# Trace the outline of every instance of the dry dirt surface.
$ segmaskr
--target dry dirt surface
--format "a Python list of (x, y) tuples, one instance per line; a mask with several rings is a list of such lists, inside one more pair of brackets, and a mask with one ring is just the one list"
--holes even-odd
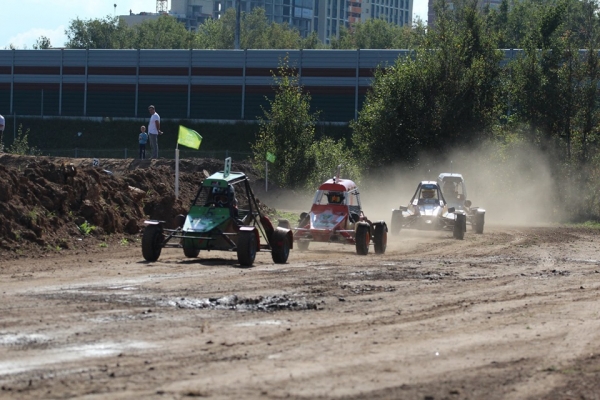
[[(0, 156), (2, 208), (2, 258), (0, 266), (0, 398), (31, 399), (77, 398), (96, 399), (272, 398), (467, 399), (600, 399), (600, 248), (596, 230), (567, 227), (517, 227), (488, 225), (483, 236), (467, 232), (463, 241), (453, 240), (451, 232), (402, 231), (399, 237), (390, 237), (386, 254), (358, 256), (352, 247), (335, 244), (312, 244), (307, 252), (292, 251), (287, 264), (273, 264), (269, 253), (259, 253), (253, 268), (240, 268), (234, 252), (201, 252), (197, 259), (185, 258), (181, 249), (164, 249), (158, 262), (146, 263), (141, 256), (139, 230), (148, 214), (165, 212), (171, 184), (167, 180), (173, 166), (159, 160), (144, 165), (112, 166), (111, 175), (72, 160), (8, 160)], [(83, 234), (76, 223), (106, 212), (113, 209), (112, 226), (98, 217), (94, 223), (101, 232)], [(202, 165), (187, 165), (184, 189), (188, 197)], [(49, 198), (32, 213), (30, 202), (44, 195)], [(138, 201), (139, 216), (130, 203), (141, 185)], [(29, 217), (22, 220), (9, 213), (16, 208)], [(82, 215), (82, 204), (97, 211)], [(160, 184), (165, 186), (163, 195), (155, 195)], [(170, 205), (186, 208), (175, 198)]]

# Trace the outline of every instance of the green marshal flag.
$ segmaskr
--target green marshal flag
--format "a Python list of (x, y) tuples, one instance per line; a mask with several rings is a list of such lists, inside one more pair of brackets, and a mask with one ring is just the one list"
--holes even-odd
[(269, 152), (267, 152), (266, 155), (266, 160), (272, 163), (274, 163), (276, 158), (275, 155)]
[(177, 143), (190, 148), (199, 149), (202, 140), (202, 136), (197, 132), (193, 130), (180, 125), (179, 128), (178, 139)]

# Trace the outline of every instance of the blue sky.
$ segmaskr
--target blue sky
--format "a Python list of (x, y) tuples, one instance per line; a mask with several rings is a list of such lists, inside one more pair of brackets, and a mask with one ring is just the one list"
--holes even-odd
[[(156, 0), (13, 0), (13, 6), (3, 8), (2, 22), (0, 24), (0, 49), (6, 49), (11, 43), (19, 49), (26, 48), (31, 49), (33, 45), (41, 35), (50, 38), (51, 44), (56, 47), (62, 47), (67, 39), (64, 32), (68, 28), (70, 21), (79, 18), (84, 20), (101, 18), (114, 15), (116, 3), (116, 15), (128, 14), (131, 9), (135, 14), (143, 11), (150, 12), (156, 12)], [(414, 0), (413, 9), (413, 19), (418, 15), (422, 20), (427, 21), (427, 6), (428, 0)]]

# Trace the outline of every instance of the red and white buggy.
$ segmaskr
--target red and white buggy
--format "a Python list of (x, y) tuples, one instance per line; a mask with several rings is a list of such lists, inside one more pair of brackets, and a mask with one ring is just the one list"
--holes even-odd
[[(368, 254), (372, 242), (376, 254), (384, 254), (386, 249), (388, 228), (384, 221), (371, 222), (365, 215), (362, 210), (358, 188), (352, 180), (336, 177), (321, 184), (315, 194), (310, 212), (303, 212), (300, 216), (298, 226), (292, 229), (294, 240), (299, 250), (304, 251), (308, 249), (310, 242), (318, 242), (335, 243), (355, 245), (357, 254), (362, 255)], [(289, 228), (289, 222), (281, 219), (280, 226)]]

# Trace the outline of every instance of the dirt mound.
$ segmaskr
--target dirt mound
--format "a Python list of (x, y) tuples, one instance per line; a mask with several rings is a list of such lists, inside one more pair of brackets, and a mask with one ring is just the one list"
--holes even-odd
[[(188, 159), (180, 161), (179, 197), (175, 197), (175, 160), (156, 160), (106, 159), (94, 164), (93, 160), (7, 155), (0, 155), (0, 251), (21, 256), (28, 256), (41, 253), (45, 250), (87, 250), (98, 246), (98, 241), (117, 241), (142, 231), (144, 219), (155, 219), (165, 221), (167, 227), (174, 227), (176, 215), (186, 213), (202, 179), (212, 173), (223, 169), (223, 161), (210, 159)], [(234, 170), (246, 173), (252, 181), (256, 180), (256, 174), (250, 164), (234, 164)], [(265, 213), (271, 211), (263, 205)]]

